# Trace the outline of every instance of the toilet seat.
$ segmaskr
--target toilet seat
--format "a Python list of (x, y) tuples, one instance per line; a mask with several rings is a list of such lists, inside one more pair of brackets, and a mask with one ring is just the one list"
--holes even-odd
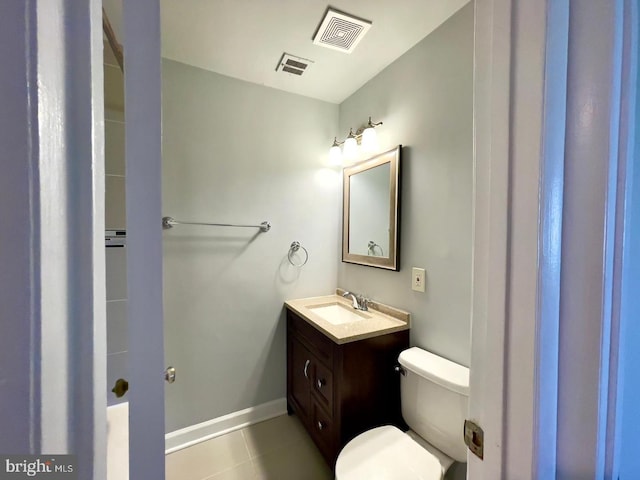
[(442, 480), (444, 469), (438, 458), (427, 450), (408, 435), (393, 426), (381, 426), (365, 432), (351, 440), (343, 449), (339, 455), (336, 463), (335, 472), (335, 480)]

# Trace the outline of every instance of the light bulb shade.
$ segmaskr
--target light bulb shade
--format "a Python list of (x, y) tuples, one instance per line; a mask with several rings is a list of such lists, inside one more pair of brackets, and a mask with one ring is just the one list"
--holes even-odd
[(370, 126), (363, 131), (362, 136), (361, 142), (362, 148), (365, 152), (370, 153), (375, 152), (378, 148), (378, 143), (377, 134), (374, 127)]
[(345, 140), (344, 145), (344, 156), (349, 159), (353, 159), (357, 154), (358, 149), (356, 137), (350, 136)]
[(342, 163), (342, 153), (340, 147), (336, 144), (335, 144), (330, 148), (329, 155), (330, 163), (333, 165), (341, 165)]

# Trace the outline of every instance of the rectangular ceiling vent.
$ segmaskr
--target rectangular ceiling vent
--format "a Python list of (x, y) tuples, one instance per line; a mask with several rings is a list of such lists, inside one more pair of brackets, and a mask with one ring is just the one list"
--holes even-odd
[(313, 61), (299, 57), (297, 57), (284, 52), (276, 68), (276, 71), (280, 71), (300, 76), (304, 74), (309, 66)]
[(340, 51), (346, 53), (351, 53), (370, 28), (371, 28), (372, 22), (358, 18), (330, 8), (328, 8), (324, 18), (313, 39), (314, 44)]

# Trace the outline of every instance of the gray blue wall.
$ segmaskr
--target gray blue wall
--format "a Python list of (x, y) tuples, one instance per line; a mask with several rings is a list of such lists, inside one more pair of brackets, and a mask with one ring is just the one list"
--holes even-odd
[[(341, 263), (338, 272), (338, 285), (349, 290), (363, 293), (376, 300), (405, 309), (412, 313), (411, 343), (465, 365), (470, 365), (470, 345), (472, 178), (473, 161), (472, 140), (473, 38), (473, 4), (468, 4), (436, 30), (365, 85), (340, 105), (340, 132), (348, 132), (350, 127), (358, 128), (371, 115), (374, 120), (383, 119), (385, 124), (377, 129), (382, 150), (390, 149), (399, 144), (404, 144), (402, 163), (401, 266), (400, 273)], [(426, 293), (411, 291), (411, 266), (426, 268)]]
[[(286, 388), (286, 354), (283, 303), (286, 299), (332, 293), (336, 287), (341, 183), (339, 169), (327, 169), (329, 143), (338, 128), (338, 106), (241, 81), (165, 59), (163, 65), (163, 213), (179, 219), (205, 222), (248, 223), (271, 221), (272, 227), (268, 233), (257, 233), (257, 229), (243, 229), (181, 226), (164, 232), (165, 359), (177, 368), (177, 382), (166, 389), (167, 432), (284, 397)], [(286, 261), (290, 244), (297, 239), (310, 251), (307, 265), (298, 270)]]

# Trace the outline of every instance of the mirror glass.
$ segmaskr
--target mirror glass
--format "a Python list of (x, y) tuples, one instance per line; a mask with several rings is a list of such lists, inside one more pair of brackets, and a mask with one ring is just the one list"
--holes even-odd
[(398, 212), (400, 145), (395, 149), (344, 169), (343, 239), (343, 261), (399, 271), (397, 240)]
[(349, 252), (353, 254), (386, 257), (389, 251), (389, 227), (390, 165), (388, 162), (364, 171), (356, 175), (350, 175), (349, 229), (350, 233), (349, 240)]

